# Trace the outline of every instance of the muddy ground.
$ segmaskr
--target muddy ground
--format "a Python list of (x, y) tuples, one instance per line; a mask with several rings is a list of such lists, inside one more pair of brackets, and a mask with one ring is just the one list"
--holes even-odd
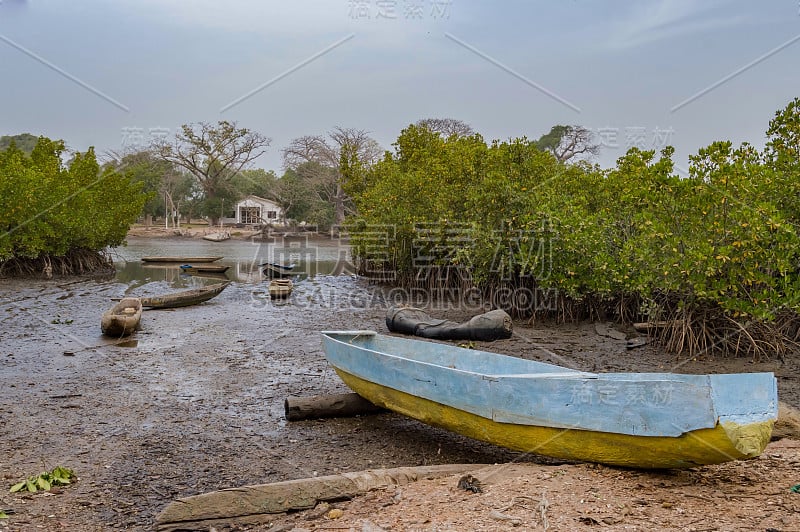
[[(386, 304), (381, 290), (353, 277), (319, 277), (298, 282), (289, 304), (272, 304), (265, 293), (266, 284), (233, 283), (217, 298), (199, 307), (147, 312), (131, 341), (120, 345), (100, 336), (99, 317), (113, 298), (126, 294), (127, 286), (110, 279), (0, 280), (0, 509), (11, 514), (0, 522), (0, 530), (152, 530), (155, 515), (174, 498), (230, 487), (385, 467), (454, 463), (522, 463), (534, 469), (522, 479), (507, 479), (481, 494), (460, 491), (447, 479), (368, 495), (342, 505), (343, 518), (308, 520), (298, 513), (271, 528), (437, 530), (544, 528), (543, 514), (551, 531), (597, 526), (609, 529), (799, 530), (800, 495), (787, 490), (800, 482), (800, 450), (785, 439), (759, 460), (679, 472), (635, 472), (582, 464), (568, 464), (508, 451), (460, 437), (393, 414), (288, 423), (282, 417), (286, 396), (346, 392), (346, 388), (326, 363), (320, 347), (319, 330), (369, 328), (384, 332)], [(626, 341), (593, 324), (560, 326), (515, 324), (515, 337), (478, 347), (593, 371), (661, 371), (702, 372), (775, 371), (782, 400), (800, 407), (799, 358), (760, 362), (708, 358), (688, 360), (666, 355), (653, 345), (627, 350)], [(73, 485), (47, 494), (21, 495), (6, 492), (13, 482), (59, 465), (73, 468), (80, 479)], [(442, 309), (430, 313), (461, 321), (475, 310)], [(492, 511), (508, 516), (530, 515), (519, 522), (498, 517)], [(725, 520), (709, 520), (709, 510), (725, 515)], [(541, 513), (541, 498), (548, 500), (549, 510)]]

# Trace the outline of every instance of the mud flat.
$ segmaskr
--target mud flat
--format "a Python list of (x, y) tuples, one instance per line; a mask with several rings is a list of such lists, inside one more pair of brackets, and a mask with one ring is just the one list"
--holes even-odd
[[(286, 423), (283, 402), (289, 396), (348, 392), (324, 360), (318, 332), (327, 329), (373, 329), (385, 332), (385, 292), (352, 276), (319, 276), (299, 281), (288, 303), (271, 303), (264, 283), (235, 282), (216, 298), (195, 308), (144, 312), (141, 329), (121, 344), (100, 335), (99, 318), (112, 299), (127, 294), (130, 285), (113, 280), (65, 279), (46, 281), (0, 279), (0, 442), (0, 476), (6, 488), (0, 491), (0, 509), (15, 511), (0, 523), (0, 530), (66, 530), (153, 529), (155, 515), (173, 499), (219, 489), (380, 468), (462, 463), (491, 464), (513, 462), (532, 469), (525, 475), (487, 482), (486, 493), (464, 492), (447, 479), (372, 493), (343, 505), (342, 522), (291, 515), (282, 526), (306, 528), (379, 526), (396, 530), (462, 529), (485, 518), (486, 529), (506, 530), (515, 523), (497, 515), (532, 515), (519, 526), (541, 525), (543, 492), (551, 530), (569, 530), (595, 521), (610, 529), (648, 529), (672, 526), (707, 529), (710, 506), (726, 515), (720, 530), (738, 526), (796, 530), (799, 495), (788, 490), (797, 483), (798, 450), (784, 439), (757, 460), (675, 473), (632, 472), (583, 464), (568, 464), (511, 452), (457, 436), (390, 413), (352, 418)], [(677, 371), (693, 373), (773, 370), (778, 376), (781, 399), (797, 407), (800, 402), (797, 356), (754, 364), (747, 360), (715, 359), (681, 360), (649, 346), (628, 350), (624, 339), (599, 334), (593, 324), (557, 326), (516, 324), (513, 338), (479, 346), (488, 349), (593, 371)], [(12, 482), (61, 464), (75, 470), (80, 481), (53, 494), (18, 495), (6, 493)], [(455, 322), (470, 317), (470, 310), (429, 310)]]

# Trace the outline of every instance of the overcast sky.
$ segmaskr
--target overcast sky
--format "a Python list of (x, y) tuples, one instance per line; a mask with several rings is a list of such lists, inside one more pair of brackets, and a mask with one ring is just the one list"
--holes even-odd
[(580, 124), (594, 131), (604, 148), (596, 162), (609, 167), (631, 145), (659, 149), (668, 143), (676, 147), (675, 164), (686, 169), (689, 155), (716, 140), (748, 141), (761, 147), (769, 119), (800, 92), (800, 0), (710, 0), (528, 1), (406, 0), (322, 1), (210, 0), (0, 0), (0, 134), (30, 133), (64, 139), (73, 150), (95, 146), (99, 152), (135, 147), (158, 135), (173, 135), (184, 122), (234, 120), (273, 139), (270, 149), (256, 164), (281, 173), (280, 151), (295, 136), (324, 133), (335, 126), (365, 128), (387, 150), (403, 128), (423, 117), (450, 117), (464, 120), (488, 140), (525, 136), (536, 139), (554, 124)]

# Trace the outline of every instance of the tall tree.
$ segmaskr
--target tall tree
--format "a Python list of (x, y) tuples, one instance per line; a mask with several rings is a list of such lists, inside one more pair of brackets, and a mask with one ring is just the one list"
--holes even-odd
[(171, 143), (167, 141), (158, 144), (154, 147), (161, 158), (187, 170), (196, 179), (203, 191), (207, 205), (206, 213), (216, 224), (220, 211), (221, 200), (232, 196), (229, 185), (232, 178), (263, 153), (272, 141), (258, 132), (238, 127), (236, 123), (223, 120), (214, 125), (203, 122), (196, 124), (183, 125)]
[(318, 212), (326, 210), (327, 204), (323, 204), (313, 189), (311, 183), (301, 178), (295, 170), (287, 169), (282, 177), (276, 180), (268, 196), (280, 206), (283, 214), (283, 223), (286, 223), (287, 218), (299, 221), (305, 221), (318, 224), (324, 219), (317, 216)]
[(360, 179), (364, 170), (376, 162), (382, 154), (382, 150), (378, 144), (366, 131), (352, 128), (344, 128), (337, 126), (325, 136), (321, 135), (304, 136), (292, 140), (288, 147), (283, 150), (284, 168), (296, 171), (301, 177), (314, 183), (320, 199), (329, 201), (333, 206), (334, 214), (333, 223), (339, 225), (343, 223), (347, 211), (348, 197), (345, 191), (346, 182)]
[(554, 125), (549, 132), (541, 136), (536, 143), (537, 147), (541, 150), (551, 152), (560, 162), (566, 162), (572, 159), (585, 159), (598, 155), (600, 146), (594, 142), (593, 135), (591, 131), (584, 127), (579, 125)]
[(243, 170), (232, 179), (231, 184), (238, 199), (249, 195), (253, 195), (265, 198), (269, 198), (276, 185), (277, 177), (272, 170), (268, 171), (260, 168)]
[(166, 212), (164, 207), (174, 209), (174, 199), (180, 200), (175, 194), (179, 180), (185, 181), (192, 179), (173, 164), (160, 158), (154, 152), (147, 150), (131, 151), (122, 155), (115, 152), (108, 152), (106, 156), (110, 159), (105, 165), (125, 175), (133, 182), (141, 183), (143, 192), (149, 194), (143, 210), (145, 215), (160, 216)]
[(470, 125), (460, 120), (451, 118), (426, 118), (417, 121), (415, 125), (425, 128), (432, 132), (438, 133), (445, 138), (448, 138), (455, 135), (461, 137), (469, 136), (475, 133)]

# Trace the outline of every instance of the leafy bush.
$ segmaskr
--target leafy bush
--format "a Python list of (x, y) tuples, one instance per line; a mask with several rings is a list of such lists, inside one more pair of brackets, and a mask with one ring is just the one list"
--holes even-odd
[(109, 246), (116, 246), (122, 243), (130, 225), (141, 212), (146, 196), (141, 193), (141, 185), (132, 183), (129, 179), (110, 168), (101, 170), (92, 147), (84, 153), (75, 153), (66, 165), (62, 161), (65, 150), (64, 143), (41, 137), (29, 157), (13, 145), (0, 154), (0, 195), (3, 199), (0, 209), (0, 262), (22, 259), (34, 260), (43, 257), (62, 257), (75, 250), (98, 252)]
[[(694, 353), (717, 349), (761, 356), (795, 347), (800, 332), (798, 310), (800, 242), (796, 228), (800, 221), (800, 160), (797, 156), (800, 133), (800, 98), (775, 115), (768, 131), (769, 142), (763, 153), (746, 144), (734, 149), (730, 142), (715, 142), (690, 158), (690, 176), (684, 179), (674, 174), (671, 146), (657, 154), (632, 148), (608, 171), (587, 164), (565, 165), (524, 138), (486, 144), (479, 135), (445, 138), (418, 125), (404, 129), (390, 154), (373, 167), (353, 194), (359, 215), (350, 220), (354, 255), (363, 274), (378, 271), (406, 286), (479, 288), (487, 295), (503, 289), (557, 292), (556, 307), (520, 307), (513, 297), (498, 304), (519, 315), (547, 315), (558, 318), (613, 317), (623, 321), (646, 320), (679, 324), (662, 330), (662, 338), (671, 349)], [(444, 275), (455, 269), (459, 276)]]

